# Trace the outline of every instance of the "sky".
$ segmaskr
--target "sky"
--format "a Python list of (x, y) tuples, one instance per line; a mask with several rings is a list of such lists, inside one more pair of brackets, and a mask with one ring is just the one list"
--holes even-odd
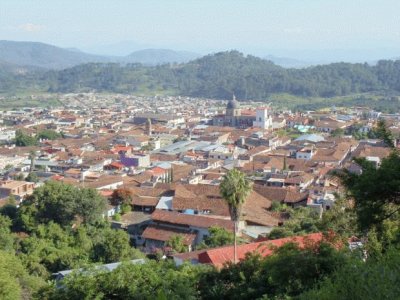
[(260, 56), (272, 55), (307, 60), (353, 58), (366, 59), (400, 57), (400, 0), (394, 0), (157, 0), (0, 0), (0, 40), (37, 41), (64, 47), (77, 48), (86, 51), (112, 55), (124, 55), (142, 48), (166, 48), (191, 51), (203, 54), (213, 52), (234, 49)]

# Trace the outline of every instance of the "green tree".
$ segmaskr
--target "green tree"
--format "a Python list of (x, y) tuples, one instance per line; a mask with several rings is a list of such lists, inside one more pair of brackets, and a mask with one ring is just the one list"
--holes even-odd
[(343, 129), (339, 128), (337, 129), (336, 129), (331, 132), (331, 136), (336, 137), (342, 137), (344, 134), (345, 133)]
[(23, 299), (31, 299), (36, 292), (41, 288), (45, 286), (45, 284), (43, 280), (37, 277), (30, 275), (24, 267), (20, 260), (13, 254), (0, 250), (0, 299), (8, 300)]
[(89, 262), (90, 249), (81, 244), (78, 243), (74, 232), (69, 229), (64, 229), (58, 224), (51, 222), (50, 223), (38, 225), (35, 231), (31, 235), (20, 242), (20, 257), (28, 268), (31, 273), (44, 277), (48, 277), (49, 273), (81, 266)]
[[(385, 236), (389, 227), (392, 232), (400, 229), (400, 217), (399, 213), (400, 209), (400, 155), (395, 151), (388, 157), (383, 159), (379, 167), (364, 159), (356, 159), (356, 162), (361, 166), (362, 170), (361, 174), (355, 174), (348, 171), (338, 174), (347, 190), (347, 195), (348, 199), (353, 199), (357, 221), (360, 230), (364, 233), (373, 228), (377, 231), (379, 236)], [(387, 226), (389, 221), (390, 227)]]
[(30, 164), (30, 168), (29, 172), (31, 172), (28, 174), (32, 174), (32, 173), (34, 169), (35, 162), (36, 156), (36, 152), (32, 150), (32, 152), (31, 150), (29, 154)]
[(26, 176), (25, 181), (32, 182), (36, 183), (39, 182), (39, 178), (36, 173), (29, 173), (27, 177)]
[(289, 243), (277, 249), (275, 249), (273, 255), (263, 258), (258, 254), (248, 253), (246, 259), (242, 260), (236, 264), (230, 263), (226, 265), (220, 270), (215, 269), (201, 274), (198, 285), (201, 299), (261, 299), (290, 299), (294, 298), (310, 288), (314, 287), (318, 282), (334, 272), (338, 267), (347, 261), (345, 253), (337, 251), (334, 246), (324, 242), (320, 243), (309, 243), (301, 248), (295, 243)]
[(0, 208), (0, 215), (3, 215), (9, 217), (11, 220), (15, 220), (17, 215), (17, 202), (15, 196), (12, 194), (10, 194), (5, 205), (4, 206)]
[(11, 164), (7, 164), (6, 166), (5, 164), (4, 170), (8, 171), (9, 170), (13, 168), (13, 165)]
[(188, 251), (188, 247), (184, 244), (184, 237), (181, 235), (176, 234), (176, 235), (171, 236), (169, 240), (166, 242), (166, 246), (171, 248), (173, 252), (179, 253), (186, 252)]
[(63, 226), (69, 225), (79, 217), (85, 223), (93, 224), (102, 220), (102, 214), (105, 209), (105, 199), (98, 194), (96, 190), (84, 188), (80, 189), (67, 184), (55, 181), (48, 181), (42, 186), (36, 189), (22, 204), (19, 214), (19, 221), (20, 225), (26, 225), (25, 229), (39, 223), (46, 223), (53, 221)]
[(21, 130), (17, 130), (16, 132), (16, 136), (15, 140), (16, 146), (26, 147), (27, 146), (36, 146), (37, 144), (37, 139), (26, 134), (22, 131)]
[(230, 245), (234, 243), (234, 235), (233, 233), (228, 231), (224, 228), (216, 226), (213, 226), (208, 229), (209, 233), (209, 237), (208, 235), (204, 240), (203, 243), (198, 246), (197, 245), (197, 249), (211, 248), (222, 247), (220, 246)]
[(378, 122), (377, 126), (373, 131), (376, 137), (383, 140), (384, 143), (389, 147), (394, 148), (394, 140), (392, 134), (388, 128), (384, 119), (379, 119)]
[(44, 130), (39, 132), (37, 136), (40, 139), (51, 140), (55, 140), (61, 138), (62, 136), (61, 134), (53, 130), (47, 129)]
[(14, 176), (14, 180), (20, 181), (24, 180), (25, 177), (24, 176), (22, 173), (20, 173)]
[(317, 222), (317, 226), (320, 230), (325, 232), (332, 231), (344, 238), (348, 238), (354, 235), (358, 235), (356, 214), (352, 204), (349, 200), (343, 197), (337, 197), (335, 202), (331, 209), (324, 212), (320, 221)]
[(134, 259), (143, 257), (143, 255), (140, 251), (135, 249), (131, 247), (129, 235), (125, 232), (120, 230), (116, 230), (109, 228), (105, 228), (101, 233), (101, 238), (94, 244), (93, 253), (93, 259), (96, 261), (100, 261), (105, 263), (118, 262), (118, 261)]
[(83, 222), (89, 224), (94, 224), (103, 221), (103, 214), (106, 208), (106, 199), (99, 194), (97, 190), (90, 188), (83, 188), (77, 190), (77, 197), (75, 200), (75, 205), (74, 210), (75, 216), (82, 218)]
[(183, 299), (191, 300), (198, 299), (198, 294), (196, 288), (198, 273), (205, 269), (200, 266), (187, 266), (177, 267), (172, 263), (168, 261), (158, 261), (150, 260), (143, 264), (134, 264), (125, 262), (112, 272), (106, 272), (99, 270), (90, 270), (87, 272), (76, 272), (64, 279), (62, 284), (65, 288), (54, 288), (48, 297), (52, 299), (127, 299)]
[(237, 239), (236, 239), (238, 223), (240, 219), (241, 215), (242, 207), (252, 189), (251, 183), (247, 178), (246, 180), (245, 174), (236, 169), (232, 169), (225, 175), (220, 185), (220, 191), (221, 195), (225, 200), (228, 204), (231, 217), (231, 219), (234, 223), (234, 262), (237, 262)]
[(11, 229), (12, 221), (6, 216), (0, 215), (0, 250), (4, 250), (10, 252), (14, 252), (14, 237), (12, 233), (11, 234)]
[(114, 205), (119, 205), (126, 204), (130, 205), (132, 201), (132, 194), (130, 190), (125, 188), (119, 188), (115, 190), (114, 190), (112, 195), (111, 198), (111, 204)]
[(398, 299), (400, 292), (400, 257), (398, 249), (393, 249), (384, 254), (379, 260), (369, 259), (365, 262), (359, 259), (355, 258), (339, 267), (333, 275), (328, 277), (319, 285), (314, 286), (311, 290), (304, 293), (298, 298), (301, 300), (322, 300), (345, 299), (364, 300), (387, 299)]
[(131, 211), (131, 205), (129, 204), (122, 204), (120, 208), (121, 214), (125, 214)]
[(115, 213), (112, 218), (113, 218), (114, 221), (121, 221), (121, 214), (117, 213)]
[(276, 239), (296, 235), (302, 235), (317, 232), (321, 230), (318, 228), (319, 222), (319, 217), (318, 213), (311, 208), (305, 207), (298, 207), (294, 209), (284, 205), (283, 203), (277, 210), (283, 212), (290, 217), (285, 222), (281, 227), (276, 227), (270, 232), (269, 237), (271, 239)]

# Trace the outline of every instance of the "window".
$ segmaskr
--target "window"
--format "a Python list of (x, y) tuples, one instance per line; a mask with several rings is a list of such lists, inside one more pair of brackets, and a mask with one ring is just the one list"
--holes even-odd
[(263, 121), (262, 120), (261, 116), (260, 118), (259, 116), (259, 122)]

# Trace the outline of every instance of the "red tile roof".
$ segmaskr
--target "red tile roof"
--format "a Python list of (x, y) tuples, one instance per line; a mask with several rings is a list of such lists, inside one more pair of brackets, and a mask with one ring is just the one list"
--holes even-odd
[[(259, 254), (264, 257), (269, 256), (273, 253), (275, 247), (281, 247), (287, 243), (292, 242), (297, 243), (300, 247), (304, 247), (309, 244), (319, 242), (323, 239), (322, 233), (315, 233), (302, 236), (298, 236), (279, 239), (267, 241), (251, 243), (237, 246), (237, 256), (238, 260), (243, 260), (247, 253), (255, 252)], [(207, 250), (199, 254), (199, 263), (211, 264), (217, 267), (222, 267), (225, 263), (233, 261), (234, 253), (234, 248), (232, 245), (223, 247)]]
[(177, 235), (182, 236), (183, 238), (183, 243), (186, 245), (192, 245), (196, 237), (196, 234), (194, 233), (182, 230), (176, 229), (160, 226), (153, 225), (149, 225), (144, 231), (142, 235), (143, 238), (167, 242), (172, 236)]
[(190, 209), (203, 211), (208, 210), (212, 215), (216, 215), (225, 216), (229, 217), (229, 210), (228, 206), (226, 202), (220, 195), (219, 188), (218, 186), (197, 184), (199, 185), (177, 184), (175, 190), (175, 196), (172, 205), (174, 210), (183, 210)]
[(155, 175), (163, 175), (167, 173), (168, 171), (165, 169), (158, 167), (153, 167), (155, 168), (151, 169), (151, 172)]
[(119, 169), (121, 169), (125, 166), (121, 163), (119, 162), (113, 162), (111, 163), (107, 166)]
[(191, 226), (201, 228), (208, 228), (212, 226), (217, 226), (222, 227), (228, 230), (233, 230), (234, 224), (230, 219), (222, 219), (199, 215), (195, 215), (183, 214), (176, 212), (161, 210), (156, 209), (151, 216), (154, 222), (158, 223), (159, 222), (163, 223), (180, 225), (187, 226)]
[(100, 189), (99, 194), (105, 197), (111, 197), (113, 193), (113, 190), (105, 189), (106, 190), (101, 190)]

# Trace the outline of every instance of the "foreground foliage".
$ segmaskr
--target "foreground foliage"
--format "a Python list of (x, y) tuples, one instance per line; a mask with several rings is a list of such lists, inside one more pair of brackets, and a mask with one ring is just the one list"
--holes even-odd
[[(98, 215), (102, 213), (92, 207), (100, 199), (96, 191), (72, 188), (58, 183), (48, 183), (36, 190), (32, 197), (17, 210), (13, 208), (13, 200), (0, 210), (0, 299), (212, 299), (320, 299), (324, 300), (345, 299), (397, 299), (400, 291), (400, 265), (399, 188), (400, 160), (398, 152), (394, 152), (377, 167), (360, 160), (363, 172), (359, 174), (346, 173), (342, 174), (349, 198), (339, 198), (335, 206), (320, 219), (314, 217), (311, 212), (303, 209), (295, 210), (274, 204), (274, 210), (289, 214), (292, 219), (283, 228), (283, 234), (295, 234), (325, 230), (327, 239), (320, 243), (307, 243), (303, 249), (292, 242), (276, 250), (271, 256), (265, 258), (251, 253), (237, 264), (229, 264), (218, 270), (208, 266), (185, 265), (178, 267), (171, 261), (147, 260), (145, 264), (139, 265), (124, 263), (112, 272), (106, 272), (93, 267), (93, 263), (106, 263), (144, 257), (130, 246), (128, 234), (114, 230)], [(216, 228), (206, 243), (211, 246), (231, 241), (233, 235)], [(50, 273), (71, 268), (84, 268), (69, 275), (57, 286), (51, 280)], [(363, 248), (348, 249), (346, 242), (354, 234), (364, 242)], [(59, 212), (54, 206), (59, 205)]]
[(346, 299), (358, 300), (393, 299), (398, 299), (400, 294), (400, 254), (399, 249), (393, 249), (378, 260), (371, 259), (366, 262), (359, 260), (353, 260), (351, 264), (346, 264), (336, 271), (331, 277), (327, 278), (317, 287), (308, 292), (304, 293), (300, 298), (302, 300), (323, 300)]

